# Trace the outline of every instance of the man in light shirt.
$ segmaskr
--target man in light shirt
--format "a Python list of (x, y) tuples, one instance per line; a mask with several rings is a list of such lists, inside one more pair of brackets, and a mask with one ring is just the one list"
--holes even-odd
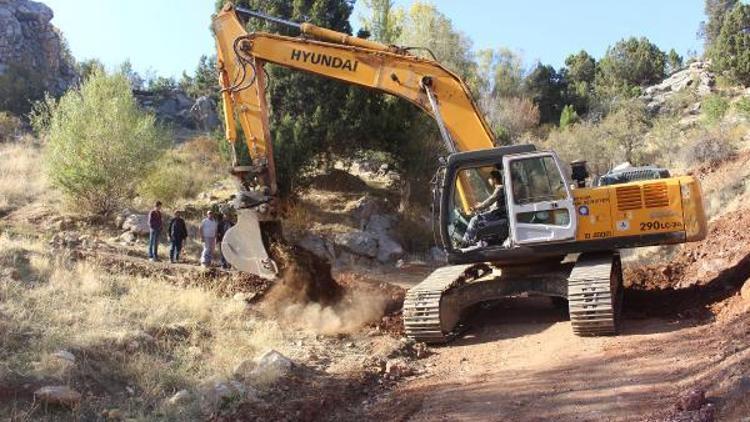
[(209, 267), (212, 263), (214, 251), (216, 244), (216, 240), (218, 228), (218, 223), (213, 212), (209, 210), (207, 213), (207, 217), (201, 222), (199, 232), (203, 245), (203, 249), (201, 257), (201, 264), (205, 267)]
[(482, 202), (477, 204), (473, 208), (475, 212), (469, 223), (463, 238), (464, 244), (468, 246), (476, 244), (478, 240), (477, 235), (480, 228), (489, 223), (502, 219), (507, 213), (505, 203), (505, 196), (503, 182), (501, 173), (493, 169), (488, 180), (488, 184), (493, 190), (490, 196)]

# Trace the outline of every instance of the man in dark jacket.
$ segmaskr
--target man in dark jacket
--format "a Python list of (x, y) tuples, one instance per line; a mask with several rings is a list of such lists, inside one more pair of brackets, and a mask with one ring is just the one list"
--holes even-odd
[(186, 239), (188, 234), (185, 222), (181, 216), (181, 212), (176, 210), (175, 216), (169, 223), (168, 233), (171, 246), (170, 249), (170, 261), (174, 263), (178, 262), (184, 239)]
[(221, 264), (223, 268), (227, 269), (230, 267), (228, 262), (226, 260), (223, 252), (222, 243), (225, 234), (233, 225), (229, 215), (223, 215), (219, 214), (219, 221), (217, 235), (217, 242), (219, 246), (219, 251), (221, 259)]
[(152, 261), (158, 260), (158, 248), (159, 238), (162, 228), (163, 222), (161, 212), (162, 203), (157, 200), (153, 209), (148, 213), (149, 231), (149, 236), (148, 257)]

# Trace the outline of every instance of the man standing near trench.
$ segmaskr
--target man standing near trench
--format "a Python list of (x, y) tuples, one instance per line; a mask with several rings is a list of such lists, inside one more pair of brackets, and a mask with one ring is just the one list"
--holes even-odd
[(162, 228), (163, 222), (161, 212), (162, 203), (160, 201), (156, 201), (154, 208), (148, 213), (149, 233), (148, 258), (152, 261), (158, 260), (158, 250), (159, 238)]
[(208, 267), (212, 264), (214, 251), (216, 243), (216, 238), (218, 230), (218, 224), (215, 218), (213, 211), (209, 210), (205, 219), (201, 223), (199, 231), (202, 243), (203, 243), (203, 249), (201, 257), (201, 263), (204, 267)]
[(180, 211), (175, 211), (175, 216), (171, 221), (168, 228), (168, 233), (171, 246), (170, 251), (170, 260), (173, 264), (178, 262), (183, 245), (183, 241), (187, 238), (188, 234), (185, 222), (182, 217)]

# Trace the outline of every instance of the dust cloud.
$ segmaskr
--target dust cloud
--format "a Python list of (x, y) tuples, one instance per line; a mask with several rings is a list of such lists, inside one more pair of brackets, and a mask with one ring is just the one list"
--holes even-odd
[(355, 332), (367, 323), (378, 320), (384, 315), (388, 301), (387, 294), (377, 291), (358, 289), (346, 289), (334, 280), (331, 274), (330, 264), (324, 260), (303, 249), (284, 246), (276, 246), (273, 251), (278, 262), (283, 262), (280, 280), (267, 293), (263, 303), (264, 312), (275, 317), (281, 322), (297, 328), (325, 335), (348, 334)]
[(386, 298), (372, 293), (359, 291), (348, 292), (339, 302), (331, 306), (324, 306), (318, 303), (293, 303), (288, 305), (281, 310), (281, 320), (290, 325), (324, 335), (351, 334), (370, 322), (378, 320), (383, 316), (386, 305)]

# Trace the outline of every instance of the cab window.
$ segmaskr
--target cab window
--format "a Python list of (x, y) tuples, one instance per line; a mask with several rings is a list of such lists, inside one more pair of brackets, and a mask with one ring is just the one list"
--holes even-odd
[[(486, 180), (488, 174), (496, 168), (492, 167), (482, 167), (480, 168), (468, 168), (460, 170), (456, 179), (456, 184), (465, 183), (468, 185), (465, 193), (469, 196), (469, 200), (475, 202), (480, 202), (489, 197), (492, 193), (492, 191)], [(461, 204), (459, 196), (459, 190), (455, 188), (454, 195), (454, 200), (455, 204)]]
[(550, 156), (543, 156), (524, 159), (513, 160), (510, 164), (510, 170), (514, 201), (518, 205), (526, 204), (545, 201), (560, 200), (567, 198), (567, 194), (563, 180), (555, 163), (554, 159)]

